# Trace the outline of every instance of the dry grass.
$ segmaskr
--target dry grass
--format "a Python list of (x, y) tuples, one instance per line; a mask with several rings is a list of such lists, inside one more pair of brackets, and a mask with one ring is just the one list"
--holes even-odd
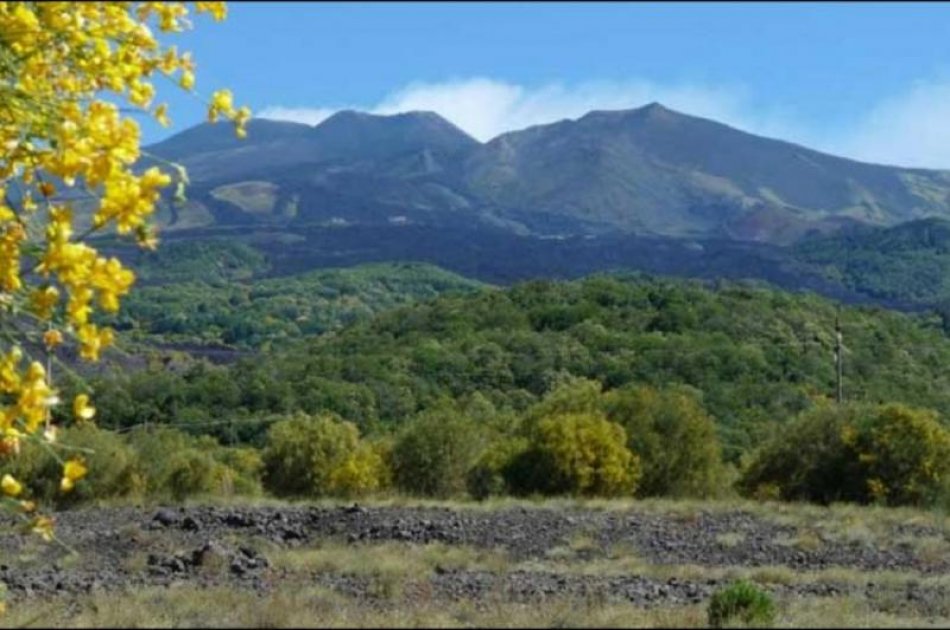
[(594, 543), (582, 534), (567, 545), (550, 550), (543, 559), (513, 561), (503, 549), (491, 550), (434, 543), (425, 545), (393, 542), (351, 545), (328, 543), (306, 548), (288, 549), (275, 546), (261, 550), (276, 567), (299, 573), (329, 573), (359, 575), (385, 581), (421, 580), (433, 574), (438, 568), (449, 570), (485, 571), (497, 574), (526, 571), (574, 575), (605, 576), (636, 575), (663, 580), (671, 578), (699, 581), (714, 579), (721, 581), (746, 579), (763, 585), (825, 583), (862, 586), (870, 582), (898, 589), (914, 583), (921, 587), (950, 589), (950, 575), (922, 575), (916, 572), (892, 571), (865, 571), (841, 567), (812, 571), (798, 571), (786, 566), (763, 566), (757, 567), (654, 564), (640, 556), (635, 548), (627, 543), (615, 544), (593, 557), (588, 553)]
[(671, 578), (699, 581), (713, 579), (722, 581), (744, 579), (763, 584), (786, 584), (828, 583), (863, 586), (870, 582), (894, 588), (903, 588), (912, 583), (925, 588), (941, 588), (950, 590), (950, 575), (925, 575), (910, 571), (863, 571), (856, 569), (840, 567), (809, 571), (798, 571), (785, 565), (770, 565), (754, 567), (734, 566), (715, 566), (688, 564), (654, 564), (638, 555), (635, 550), (615, 546), (610, 548), (604, 556), (581, 562), (566, 553), (551, 554), (542, 559), (513, 562), (508, 565), (508, 571), (532, 571), (573, 575), (586, 575), (609, 576), (636, 575), (663, 580)]
[(86, 596), (69, 603), (62, 601), (41, 606), (21, 605), (11, 611), (4, 621), (14, 627), (240, 627), (267, 628), (304, 627), (597, 627), (704, 627), (705, 613), (700, 606), (648, 609), (622, 604), (598, 605), (582, 599), (568, 598), (547, 601), (544, 606), (493, 600), (442, 602), (423, 601), (409, 605), (375, 606), (320, 588), (292, 586), (261, 596), (225, 589), (195, 589), (191, 588), (147, 589), (120, 594)]
[(895, 544), (909, 546), (919, 560), (926, 564), (932, 564), (936, 565), (945, 561), (950, 557), (950, 539), (944, 536), (905, 536), (894, 540)]
[[(426, 600), (397, 605), (370, 606), (365, 603), (321, 588), (288, 586), (266, 595), (259, 596), (228, 589), (154, 588), (118, 594), (86, 596), (70, 602), (62, 600), (40, 606), (26, 603), (11, 610), (4, 622), (12, 627), (241, 627), (264, 628), (307, 627), (626, 627), (670, 627), (699, 628), (707, 626), (704, 606), (691, 605), (672, 608), (645, 608), (618, 602), (608, 603), (576, 598), (549, 599), (542, 605), (516, 603), (499, 599), (447, 602)], [(858, 599), (844, 597), (791, 600), (780, 603), (776, 627), (832, 627), (855, 628), (907, 627), (946, 627), (950, 620), (894, 615), (874, 610)]]
[(733, 548), (739, 545), (746, 540), (746, 535), (741, 532), (730, 532), (719, 534), (715, 537), (717, 543), (724, 548)]
[(822, 537), (812, 529), (804, 529), (806, 530), (796, 532), (794, 536), (781, 536), (774, 539), (773, 542), (778, 545), (791, 547), (803, 551), (816, 551), (822, 547), (823, 543)]
[(852, 597), (802, 599), (787, 603), (776, 622), (775, 627), (804, 628), (946, 628), (950, 623), (950, 619), (942, 618), (935, 619), (909, 615), (900, 616), (872, 609), (866, 601)]
[(429, 576), (438, 568), (449, 570), (482, 570), (497, 573), (505, 572), (511, 566), (507, 554), (503, 552), (434, 543), (424, 545), (392, 542), (368, 545), (349, 545), (333, 542), (307, 548), (285, 549), (275, 547), (273, 551), (263, 551), (274, 566), (297, 572), (324, 573), (343, 573), (367, 576), (389, 575), (401, 578), (416, 578)]

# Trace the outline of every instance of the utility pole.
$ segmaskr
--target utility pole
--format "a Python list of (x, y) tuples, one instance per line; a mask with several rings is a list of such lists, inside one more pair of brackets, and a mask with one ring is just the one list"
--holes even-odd
[(843, 369), (843, 337), (840, 324), (840, 311), (836, 313), (835, 330), (835, 353), (836, 375), (836, 400), (839, 405), (843, 402), (843, 387), (842, 383)]

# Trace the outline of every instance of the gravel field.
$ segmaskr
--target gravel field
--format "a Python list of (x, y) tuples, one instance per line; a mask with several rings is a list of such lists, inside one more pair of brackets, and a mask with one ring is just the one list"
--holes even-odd
[[(417, 599), (454, 601), (492, 598), (515, 602), (535, 602), (561, 598), (624, 602), (646, 607), (701, 604), (742, 570), (780, 599), (845, 596), (863, 598), (872, 608), (932, 618), (950, 618), (950, 541), (943, 527), (910, 522), (874, 523), (874, 532), (838, 537), (804, 517), (795, 523), (746, 510), (693, 510), (665, 513), (656, 510), (510, 506), (497, 508), (363, 506), (355, 505), (332, 507), (249, 507), (95, 508), (56, 514), (57, 535), (71, 550), (12, 533), (0, 536), (0, 580), (6, 584), (10, 602), (70, 598), (153, 587), (236, 588), (264, 595), (289, 584), (319, 586), (372, 605)], [(425, 552), (425, 563), (413, 560)]]

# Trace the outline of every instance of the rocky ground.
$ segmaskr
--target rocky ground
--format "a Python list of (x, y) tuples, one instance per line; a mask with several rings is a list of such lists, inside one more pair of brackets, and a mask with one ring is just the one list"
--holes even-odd
[[(802, 518), (796, 523), (741, 509), (676, 512), (534, 507), (510, 506), (492, 510), (449, 507), (351, 507), (256, 507), (122, 508), (77, 510), (56, 514), (57, 537), (73, 550), (13, 533), (0, 535), (0, 577), (12, 602), (141, 588), (189, 585), (199, 588), (226, 586), (267, 593), (288, 582), (315, 584), (365, 602), (420, 597), (447, 601), (501, 596), (510, 601), (533, 601), (561, 597), (622, 601), (644, 606), (699, 604), (742, 571), (780, 598), (851, 596), (865, 598), (873, 607), (933, 618), (950, 618), (950, 538), (942, 526), (896, 521), (850, 536)], [(409, 562), (421, 550), (429, 550), (425, 563)]]

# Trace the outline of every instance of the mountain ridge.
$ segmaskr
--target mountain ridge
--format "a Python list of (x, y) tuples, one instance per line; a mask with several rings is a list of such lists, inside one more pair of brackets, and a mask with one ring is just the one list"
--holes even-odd
[[(931, 216), (950, 218), (950, 171), (895, 168), (828, 155), (794, 143), (758, 136), (709, 119), (679, 113), (656, 102), (636, 109), (596, 110), (579, 117), (503, 133), (483, 144), (434, 112), (416, 111), (387, 116), (344, 109), (316, 125), (253, 119), (246, 141), (229, 136), (230, 128), (199, 125), (148, 148), (151, 153), (187, 166), (204, 223), (277, 221), (261, 212), (248, 213), (236, 195), (208, 199), (218, 187), (265, 181), (284, 204), (292, 203), (296, 211), (283, 213), (285, 222), (385, 222), (398, 219), (431, 225), (466, 223), (476, 227), (504, 225), (520, 233), (539, 235), (624, 233), (696, 238), (709, 237), (787, 244), (811, 234), (827, 234), (853, 222), (884, 226)], [(165, 227), (176, 228), (177, 217), (166, 216)]]
[(611, 268), (696, 277), (760, 278), (787, 288), (811, 289), (836, 298), (915, 308), (950, 294), (939, 278), (950, 257), (915, 234), (942, 234), (940, 225), (888, 233), (899, 226), (950, 220), (950, 172), (866, 164), (752, 134), (655, 104), (632, 110), (591, 111), (580, 117), (502, 134), (482, 144), (431, 111), (388, 116), (343, 111), (316, 125), (254, 119), (246, 140), (237, 140), (230, 125), (198, 125), (149, 148), (167, 159), (179, 158), (189, 171), (188, 201), (182, 206), (163, 202), (156, 216), (163, 239), (198, 241), (224, 237), (250, 245), (273, 259), (275, 273), (296, 273), (314, 268), (386, 261), (426, 261), (472, 277), (500, 283), (533, 277), (568, 278)]
[[(264, 117), (254, 117), (249, 124), (249, 129), (265, 124), (290, 128), (304, 128), (313, 130), (342, 115), (346, 117), (355, 116), (372, 119), (398, 119), (402, 117), (433, 117), (465, 134), (476, 144), (484, 145), (511, 134), (517, 134), (534, 129), (574, 122), (579, 122), (589, 117), (626, 115), (635, 113), (668, 115), (708, 122), (735, 132), (760, 139), (779, 142), (790, 146), (844, 161), (908, 171), (950, 173), (950, 169), (927, 168), (906, 166), (894, 163), (871, 162), (825, 151), (819, 151), (799, 142), (748, 131), (736, 126), (703, 116), (683, 112), (667, 107), (657, 100), (642, 106), (622, 109), (595, 109), (575, 118), (566, 118), (544, 123), (538, 123), (519, 129), (502, 132), (484, 141), (478, 140), (444, 117), (432, 110), (411, 110), (389, 114), (379, 114), (352, 108), (338, 110), (318, 123), (310, 124), (284, 119)], [(201, 122), (150, 144), (147, 148), (161, 147), (170, 141), (203, 129), (214, 130), (233, 143), (235, 147), (245, 144), (252, 136), (242, 140), (237, 138), (226, 124)]]

